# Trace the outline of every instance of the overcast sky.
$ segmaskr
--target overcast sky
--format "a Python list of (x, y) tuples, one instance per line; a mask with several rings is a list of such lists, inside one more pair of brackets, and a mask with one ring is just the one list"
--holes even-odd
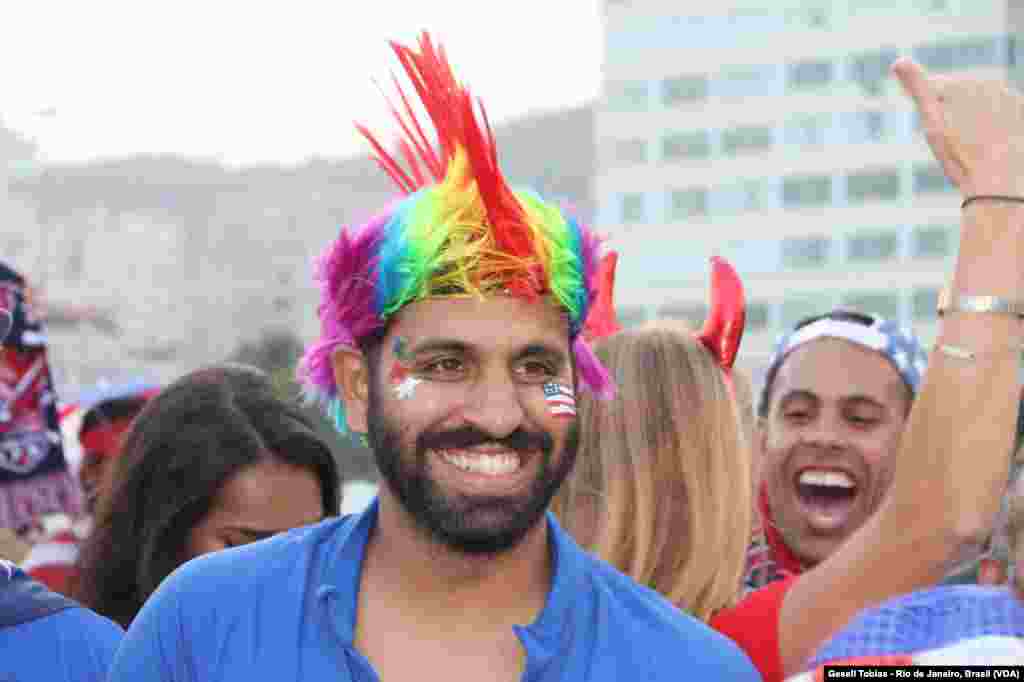
[(518, 0), (512, 3), (483, 0), (356, 0), (267, 2), (226, 0), (129, 0), (32, 0), (2, 3), (0, 27), (0, 120), (38, 143), (45, 160), (78, 161), (143, 153), (170, 153), (237, 164), (276, 162), (292, 165), (313, 156), (348, 156), (366, 149), (353, 132), (352, 120), (364, 121), (378, 129), (389, 124), (374, 78), (392, 92), (388, 76), (397, 66), (386, 40), (411, 41), (425, 27), (443, 41), (458, 76), (486, 101), (491, 122), (586, 102), (598, 94), (601, 65), (601, 20), (599, 0)]

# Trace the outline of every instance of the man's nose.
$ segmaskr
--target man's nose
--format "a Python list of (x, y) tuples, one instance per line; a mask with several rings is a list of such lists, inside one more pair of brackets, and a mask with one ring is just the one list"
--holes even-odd
[(510, 378), (503, 376), (484, 376), (476, 383), (463, 411), (463, 415), (466, 421), (481, 431), (499, 439), (510, 435), (522, 424), (525, 412), (521, 403), (520, 390)]
[(801, 438), (805, 443), (825, 448), (836, 448), (843, 447), (847, 441), (843, 431), (841, 417), (824, 410), (816, 416), (803, 430)]

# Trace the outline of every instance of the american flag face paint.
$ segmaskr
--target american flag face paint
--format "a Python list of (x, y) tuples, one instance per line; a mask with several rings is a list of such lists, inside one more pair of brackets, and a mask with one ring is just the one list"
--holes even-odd
[(576, 403), (572, 389), (557, 383), (549, 382), (543, 385), (545, 400), (548, 406), (549, 414), (558, 417), (576, 417)]

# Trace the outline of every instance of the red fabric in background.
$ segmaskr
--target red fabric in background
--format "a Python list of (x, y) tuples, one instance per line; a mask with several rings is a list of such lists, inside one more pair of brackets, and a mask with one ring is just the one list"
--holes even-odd
[(780, 682), (784, 681), (779, 641), (780, 614), (784, 598), (790, 588), (797, 580), (797, 576), (790, 576), (750, 593), (735, 606), (718, 612), (710, 620), (709, 625), (735, 642), (747, 655), (761, 674), (764, 682)]

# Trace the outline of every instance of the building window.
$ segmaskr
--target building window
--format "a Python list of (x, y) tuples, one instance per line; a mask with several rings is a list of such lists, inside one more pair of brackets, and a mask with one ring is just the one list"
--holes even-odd
[(646, 220), (645, 203), (645, 199), (643, 193), (629, 193), (622, 196), (622, 208), (621, 221), (624, 223), (641, 223)]
[(750, 332), (757, 332), (765, 330), (769, 327), (770, 321), (770, 304), (759, 302), (752, 302), (746, 307), (745, 331)]
[(832, 3), (826, 2), (820, 2), (814, 3), (802, 2), (797, 6), (789, 8), (785, 11), (785, 19), (787, 27), (792, 27), (804, 29), (827, 29), (829, 25), (829, 9)]
[(938, 43), (919, 47), (914, 50), (914, 57), (931, 71), (939, 72), (999, 65), (1000, 61), (1000, 40), (994, 37), (981, 37), (957, 41)]
[(863, 171), (850, 174), (847, 178), (847, 197), (850, 203), (860, 203), (873, 200), (894, 200), (900, 197), (901, 192), (900, 171), (894, 170), (877, 170)]
[(863, 89), (866, 94), (873, 95), (878, 95), (882, 93), (884, 85), (889, 77), (889, 68), (899, 55), (896, 50), (879, 50), (858, 55), (851, 60), (850, 67), (850, 78)]
[(611, 82), (606, 85), (606, 104), (609, 109), (615, 111), (646, 111), (648, 107), (648, 85), (646, 81), (625, 81), (621, 82)]
[(832, 202), (832, 178), (828, 176), (797, 176), (783, 179), (782, 199), (784, 207), (791, 208), (813, 206), (825, 206)]
[(915, 194), (920, 194), (953, 191), (954, 187), (948, 180), (940, 166), (934, 163), (915, 165), (913, 172), (913, 185)]
[(662, 101), (665, 106), (675, 106), (702, 101), (708, 97), (709, 83), (707, 76), (680, 76), (672, 78), (662, 80)]
[(878, 111), (865, 111), (846, 114), (841, 116), (842, 129), (847, 131), (849, 142), (855, 144), (873, 143), (883, 141), (885, 137), (885, 117), (883, 113)]
[(669, 216), (671, 221), (678, 221), (693, 217), (702, 217), (708, 214), (708, 190), (701, 188), (690, 188), (692, 189), (675, 190), (671, 191), (670, 196)]
[(751, 211), (761, 210), (769, 207), (769, 183), (759, 180), (748, 180), (717, 187), (712, 191), (710, 199), (711, 205), (709, 211), (714, 214), (728, 215)]
[(778, 93), (776, 70), (774, 66), (759, 66), (757, 67), (745, 67), (728, 70), (719, 75), (714, 82), (714, 94), (724, 97), (738, 97), (762, 95), (772, 95)]
[(832, 115), (827, 114), (810, 114), (797, 116), (786, 122), (783, 131), (783, 137), (786, 145), (803, 148), (808, 147), (817, 147), (825, 144), (828, 132), (832, 124)]
[(842, 306), (866, 313), (897, 321), (901, 318), (900, 311), (900, 300), (898, 294), (889, 292), (852, 292), (842, 297)]
[(722, 132), (721, 146), (723, 154), (731, 156), (747, 152), (769, 150), (773, 143), (773, 128), (765, 126), (747, 126), (729, 129)]
[(637, 165), (645, 163), (647, 159), (647, 147), (646, 140), (642, 139), (629, 139), (627, 140), (619, 140), (612, 143), (612, 165), (619, 166)]
[(682, 303), (672, 302), (659, 307), (657, 315), (659, 318), (681, 320), (688, 322), (696, 328), (702, 324), (707, 315), (707, 305), (700, 303)]
[(917, 226), (913, 231), (911, 239), (911, 257), (916, 258), (942, 258), (952, 254), (952, 233), (955, 228), (938, 225)]
[(808, 317), (827, 313), (833, 306), (832, 296), (825, 294), (811, 294), (809, 295), (792, 295), (783, 302), (780, 309), (780, 323), (784, 329), (790, 330), (799, 322)]
[(872, 262), (882, 262), (892, 260), (899, 256), (900, 236), (897, 231), (879, 231), (854, 235), (848, 238), (847, 244), (846, 257), (848, 261), (857, 263)]
[(666, 135), (662, 141), (662, 158), (666, 161), (671, 161), (701, 159), (707, 159), (710, 155), (711, 150), (710, 137), (707, 131), (699, 131), (690, 133), (677, 133)]
[(811, 268), (824, 266), (830, 258), (831, 244), (831, 239), (825, 236), (813, 236), (801, 238), (787, 238), (782, 240), (782, 262), (784, 268)]
[(834, 75), (834, 66), (832, 62), (827, 60), (808, 60), (787, 65), (787, 73), (786, 84), (788, 92), (801, 92), (821, 89), (832, 82)]
[(938, 304), (939, 291), (938, 288), (922, 288), (913, 290), (911, 300), (912, 316), (914, 321), (928, 321), (936, 319), (937, 315), (936, 311)]

